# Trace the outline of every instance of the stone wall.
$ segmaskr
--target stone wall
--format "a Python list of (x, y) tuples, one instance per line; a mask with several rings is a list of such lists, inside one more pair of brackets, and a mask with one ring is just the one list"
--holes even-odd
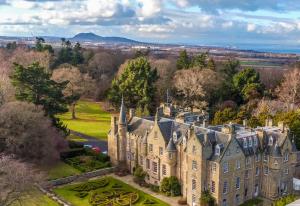
[(112, 173), (115, 171), (115, 167), (109, 167), (111, 168), (107, 168), (93, 171), (85, 173), (78, 175), (71, 176), (63, 178), (50, 181), (48, 182), (53, 186), (57, 186), (67, 184), (76, 181), (81, 181), (88, 180), (88, 179), (96, 177), (105, 175), (111, 173)]

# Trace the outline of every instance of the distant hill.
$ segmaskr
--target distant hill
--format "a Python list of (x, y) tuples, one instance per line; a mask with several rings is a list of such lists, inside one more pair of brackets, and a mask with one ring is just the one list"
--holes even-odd
[(69, 40), (82, 42), (87, 41), (96, 42), (113, 43), (126, 43), (131, 44), (136, 43), (140, 43), (140, 42), (126, 38), (120, 37), (105, 37), (97, 35), (93, 33), (79, 33), (72, 38)]

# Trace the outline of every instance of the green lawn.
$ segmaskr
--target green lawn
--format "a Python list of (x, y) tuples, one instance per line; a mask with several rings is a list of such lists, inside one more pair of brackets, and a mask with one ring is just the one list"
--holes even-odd
[(64, 114), (58, 116), (67, 126), (70, 129), (87, 135), (101, 139), (106, 139), (107, 137), (107, 132), (109, 131), (110, 127), (110, 113), (103, 111), (99, 103), (94, 102), (90, 101), (82, 100), (80, 101), (79, 101), (76, 107), (76, 115), (77, 119), (73, 120), (71, 118), (71, 112), (68, 112)]
[(147, 200), (149, 200), (156, 202), (152, 204), (149, 205), (154, 206), (166, 206), (170, 205), (152, 196), (134, 188), (127, 184), (111, 177), (105, 177), (109, 179), (109, 184), (106, 186), (93, 191), (90, 191), (86, 197), (82, 198), (78, 197), (75, 195), (77, 192), (72, 190), (75, 186), (80, 185), (80, 183), (56, 188), (54, 190), (55, 193), (60, 196), (64, 199), (71, 203), (75, 206), (90, 206), (89, 200), (91, 195), (94, 191), (99, 192), (115, 191), (117, 189), (111, 188), (116, 185), (121, 186), (122, 189), (127, 191), (130, 192), (135, 192), (139, 194), (139, 198), (137, 202), (132, 205), (137, 206), (141, 206), (148, 205), (143, 203)]
[(45, 169), (48, 173), (48, 178), (51, 180), (61, 178), (78, 174), (82, 173), (78, 170), (63, 162), (59, 162), (54, 166), (48, 169), (47, 168)]
[(32, 193), (33, 194), (27, 195), (21, 198), (21, 203), (13, 203), (12, 206), (58, 206), (60, 205), (53, 200), (48, 197), (38, 190), (37, 190)]

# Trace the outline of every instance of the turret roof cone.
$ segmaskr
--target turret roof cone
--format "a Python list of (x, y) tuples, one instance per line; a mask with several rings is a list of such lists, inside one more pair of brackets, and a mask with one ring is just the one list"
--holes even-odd
[(168, 151), (166, 152), (171, 152), (176, 151), (176, 147), (172, 137), (171, 137), (168, 144), (166, 150)]
[(123, 96), (122, 95), (122, 100), (120, 109), (119, 124), (125, 125), (126, 123), (126, 108), (125, 108)]

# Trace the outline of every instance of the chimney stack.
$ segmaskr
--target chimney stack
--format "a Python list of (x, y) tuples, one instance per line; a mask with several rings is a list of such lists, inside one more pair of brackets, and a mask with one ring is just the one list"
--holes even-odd
[(203, 121), (203, 127), (206, 128), (208, 127), (208, 120), (205, 118)]
[(247, 125), (247, 119), (244, 119), (243, 121), (243, 125), (246, 129)]
[(278, 126), (283, 134), (285, 131), (285, 125), (283, 121), (279, 121), (281, 122), (278, 122)]
[(265, 126), (268, 127), (272, 127), (273, 126), (273, 122), (271, 118), (267, 118), (266, 121), (266, 122)]
[(129, 117), (130, 119), (134, 117), (135, 115), (135, 109), (131, 108), (129, 110)]

